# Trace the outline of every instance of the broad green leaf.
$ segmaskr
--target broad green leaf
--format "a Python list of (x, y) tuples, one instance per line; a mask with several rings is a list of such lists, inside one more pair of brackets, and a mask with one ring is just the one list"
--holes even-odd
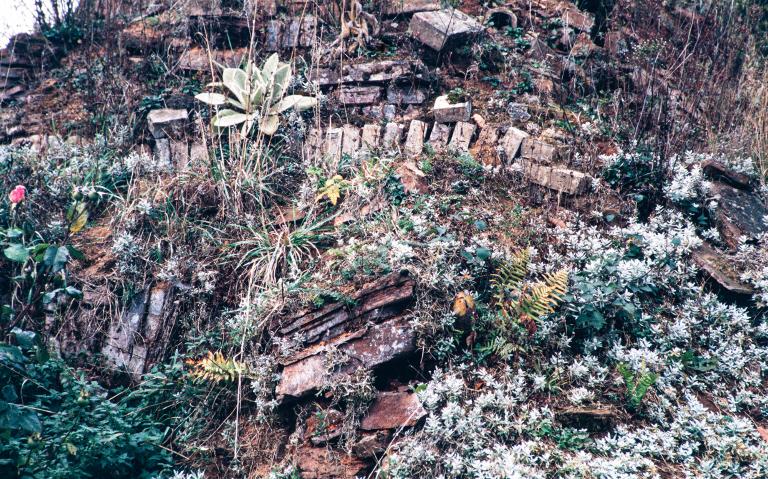
[(261, 69), (261, 73), (264, 80), (268, 81), (276, 70), (279, 64), (279, 59), (277, 53), (273, 53), (265, 62)]
[(3, 397), (5, 401), (9, 402), (13, 402), (18, 400), (18, 396), (13, 386), (9, 384), (6, 384), (1, 391)]
[(279, 117), (275, 114), (269, 114), (263, 118), (261, 122), (259, 127), (260, 131), (266, 135), (272, 135), (276, 132), (279, 125)]
[(80, 261), (85, 260), (85, 256), (83, 252), (79, 250), (72, 245), (67, 245), (66, 247), (69, 252), (69, 253), (72, 258)]
[(47, 243), (40, 243), (42, 244), (35, 245), (32, 249), (32, 255), (35, 261), (39, 262), (43, 261), (44, 255), (47, 249), (50, 245)]
[(233, 94), (241, 104), (245, 104), (246, 102), (245, 94), (247, 78), (246, 73), (242, 70), (238, 68), (225, 68), (223, 74), (223, 83)]
[(226, 98), (224, 95), (217, 93), (212, 93), (204, 92), (206, 93), (201, 93), (195, 96), (196, 99), (210, 105), (217, 106), (222, 105), (226, 102)]
[(23, 230), (19, 228), (8, 228), (5, 234), (8, 239), (14, 239), (21, 238), (23, 235)]
[(317, 98), (313, 97), (301, 96), (294, 107), (294, 109), (300, 112), (316, 107), (318, 103)]
[(58, 288), (51, 291), (47, 292), (43, 295), (42, 301), (44, 305), (47, 305), (51, 303), (55, 300), (56, 296), (61, 290), (61, 288)]
[(29, 252), (27, 248), (20, 244), (12, 244), (4, 249), (4, 253), (5, 257), (15, 262), (24, 263), (29, 257)]
[(216, 116), (212, 120), (212, 126), (219, 128), (224, 128), (237, 125), (244, 122), (248, 119), (247, 115), (243, 113), (237, 112), (233, 110), (226, 109), (218, 112)]
[(10, 363), (14, 363), (14, 366), (18, 366), (21, 367), (26, 360), (21, 350), (18, 346), (0, 343), (0, 363), (6, 364)]
[(233, 98), (227, 98), (227, 102), (231, 105), (236, 107), (241, 110), (245, 110), (247, 108), (241, 102)]
[(46, 249), (43, 260), (45, 265), (51, 268), (51, 272), (55, 273), (62, 270), (65, 266), (70, 257), (69, 252), (65, 247), (50, 246)]
[(72, 286), (67, 286), (64, 290), (67, 295), (73, 298), (77, 299), (81, 299), (83, 298), (83, 294), (81, 290)]
[(259, 87), (263, 89), (266, 85), (269, 79), (264, 77), (259, 69), (254, 69), (251, 73), (250, 79), (251, 77), (252, 90)]
[(283, 112), (294, 107), (297, 111), (302, 111), (314, 107), (317, 103), (316, 98), (299, 95), (289, 95), (284, 98), (272, 109), (277, 112)]
[(291, 65), (286, 64), (277, 68), (272, 79), (272, 88), (270, 105), (281, 99), (288, 87), (291, 76)]
[(34, 411), (23, 409), (15, 405), (10, 406), (15, 406), (18, 410), (18, 414), (16, 422), (16, 427), (30, 433), (40, 433), (42, 430), (42, 426), (37, 415)]
[(262, 103), (264, 95), (265, 90), (263, 85), (256, 85), (251, 93), (251, 99), (250, 99), (252, 107), (257, 108)]

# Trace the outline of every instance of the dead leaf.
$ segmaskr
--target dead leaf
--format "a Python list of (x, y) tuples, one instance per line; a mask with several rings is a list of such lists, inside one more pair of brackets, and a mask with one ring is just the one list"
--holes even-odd
[(764, 441), (768, 443), (768, 429), (765, 428), (760, 426), (756, 426), (757, 431)]
[(320, 201), (321, 199), (326, 198), (335, 206), (337, 203), (341, 193), (341, 188), (346, 185), (345, 181), (340, 175), (336, 175), (326, 181), (324, 187), (322, 188), (317, 196), (316, 201)]
[(458, 317), (462, 318), (474, 312), (475, 306), (474, 298), (472, 296), (468, 291), (462, 291), (457, 294), (454, 300), (452, 310), (454, 314)]
[(400, 165), (396, 170), (406, 192), (423, 194), (428, 192), (427, 186), (423, 180), (426, 176), (424, 172), (420, 170), (416, 164), (410, 161), (407, 161)]

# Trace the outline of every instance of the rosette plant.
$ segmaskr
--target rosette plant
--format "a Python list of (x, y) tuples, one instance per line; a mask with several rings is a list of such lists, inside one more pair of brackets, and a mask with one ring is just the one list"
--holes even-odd
[(197, 100), (216, 107), (227, 105), (235, 108), (220, 109), (212, 119), (212, 126), (216, 128), (225, 128), (242, 125), (242, 134), (247, 136), (254, 124), (258, 124), (259, 131), (266, 135), (273, 135), (279, 126), (279, 115), (292, 108), (298, 111), (304, 111), (317, 105), (317, 98), (300, 95), (284, 95), (292, 79), (291, 64), (280, 62), (277, 54), (272, 54), (260, 68), (249, 61), (244, 68), (223, 68), (222, 82), (215, 82), (207, 85), (211, 87), (225, 87), (227, 94), (207, 92), (196, 95)]

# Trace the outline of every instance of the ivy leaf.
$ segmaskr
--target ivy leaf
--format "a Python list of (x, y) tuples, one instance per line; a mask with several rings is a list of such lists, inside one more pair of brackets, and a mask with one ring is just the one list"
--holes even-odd
[(22, 263), (26, 262), (29, 257), (29, 252), (27, 248), (20, 244), (12, 244), (4, 249), (4, 255), (12, 261)]
[(35, 344), (37, 337), (36, 333), (30, 331), (26, 331), (19, 328), (15, 328), (10, 332), (14, 335), (15, 340), (22, 349), (31, 349)]
[(68, 249), (64, 247), (50, 246), (45, 251), (43, 259), (44, 264), (50, 268), (52, 273), (60, 272), (66, 265), (70, 257)]
[(480, 247), (476, 249), (476, 254), (477, 258), (484, 261), (490, 258), (491, 256), (491, 252), (488, 248)]
[(5, 234), (8, 239), (14, 239), (21, 238), (23, 234), (23, 230), (19, 228), (8, 228)]
[(30, 433), (38, 433), (42, 431), (42, 426), (35, 412), (30, 410), (24, 409), (15, 404), (11, 404), (5, 401), (0, 401), (0, 429), (21, 429)]
[(67, 245), (66, 247), (71, 257), (72, 258), (80, 261), (85, 260), (85, 256), (83, 252), (71, 245)]
[(82, 291), (72, 286), (67, 286), (64, 290), (67, 295), (73, 298), (78, 299), (82, 299), (83, 295)]

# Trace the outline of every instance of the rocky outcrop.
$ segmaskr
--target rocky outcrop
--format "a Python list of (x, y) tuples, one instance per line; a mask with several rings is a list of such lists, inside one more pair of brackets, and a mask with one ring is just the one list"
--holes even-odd
[[(336, 303), (324, 307), (319, 310), (304, 311), (287, 319), (275, 333), (283, 338), (302, 337), (307, 345), (304, 349), (282, 360), (283, 372), (275, 392), (280, 401), (300, 398), (318, 389), (327, 381), (339, 376), (348, 374), (359, 368), (374, 369), (385, 363), (416, 351), (415, 334), (408, 316), (408, 308), (414, 300), (414, 281), (404, 272), (390, 275), (380, 280), (365, 285), (349, 299), (355, 306)], [(328, 364), (329, 352), (340, 353), (344, 359), (341, 364)]]
[(102, 352), (114, 367), (126, 370), (136, 381), (148, 370), (148, 366), (161, 359), (165, 352), (173, 327), (172, 303), (173, 289), (170, 284), (162, 283), (135, 295), (122, 315), (112, 320)]
[(710, 191), (717, 200), (718, 204), (715, 214), (717, 225), (721, 235), (726, 244), (735, 249), (742, 238), (748, 241), (754, 241), (761, 235), (768, 232), (768, 209), (763, 201), (757, 194), (735, 188), (725, 183), (715, 182), (711, 186)]
[(734, 267), (733, 261), (725, 254), (705, 243), (700, 248), (693, 252), (692, 257), (697, 266), (713, 281), (724, 290), (730, 293), (744, 295), (751, 295), (755, 290), (749, 285), (744, 283), (739, 277), (739, 273)]

